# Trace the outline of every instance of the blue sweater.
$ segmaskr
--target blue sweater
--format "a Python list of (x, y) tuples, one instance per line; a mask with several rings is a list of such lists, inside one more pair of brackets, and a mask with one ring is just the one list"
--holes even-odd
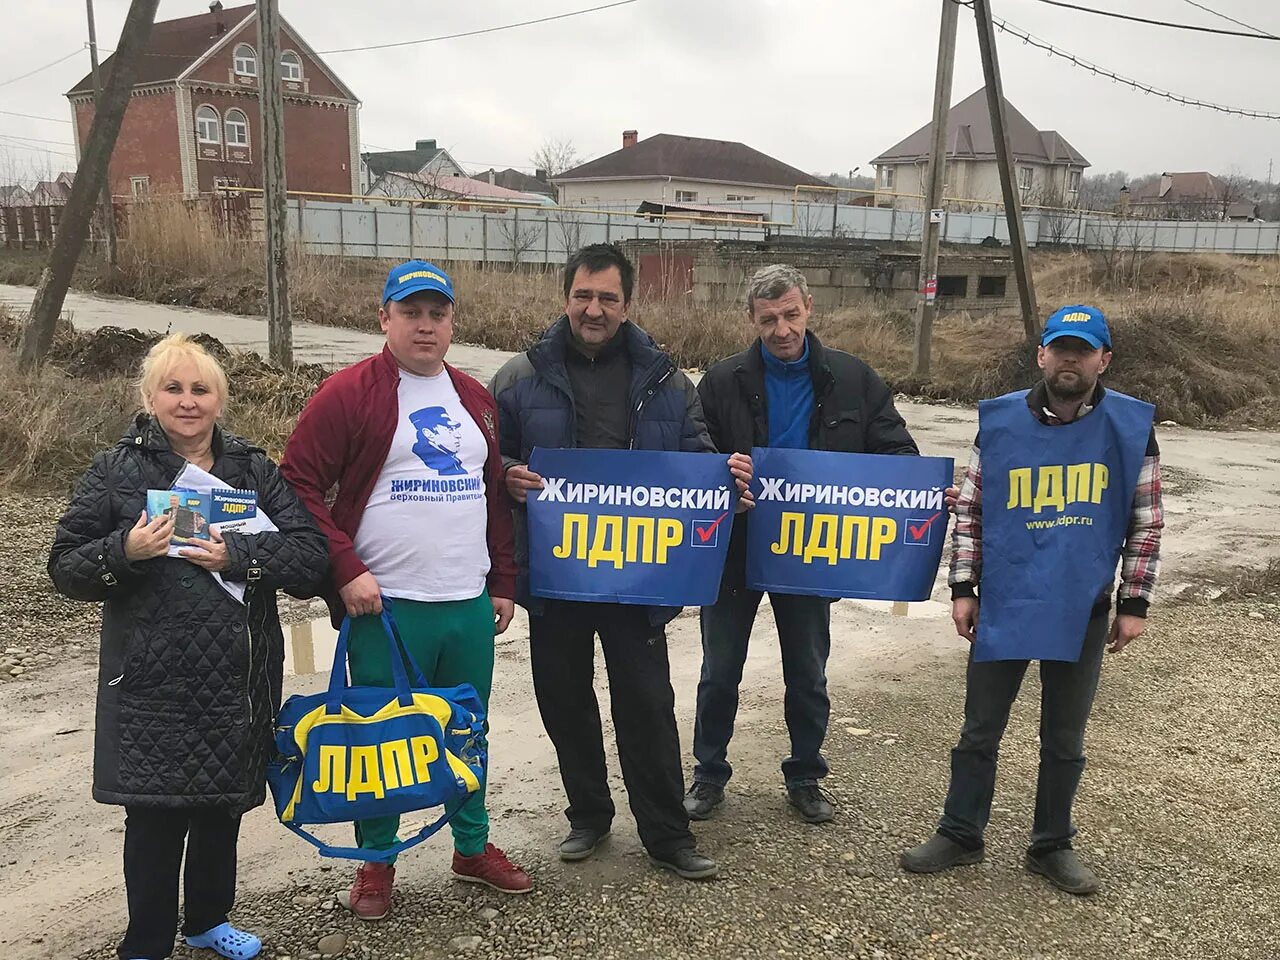
[(809, 445), (809, 429), (814, 408), (814, 397), (812, 380), (809, 370), (809, 346), (806, 338), (804, 353), (798, 360), (788, 362), (775, 357), (762, 343), (760, 347), (764, 360), (768, 421), (768, 447), (806, 449)]

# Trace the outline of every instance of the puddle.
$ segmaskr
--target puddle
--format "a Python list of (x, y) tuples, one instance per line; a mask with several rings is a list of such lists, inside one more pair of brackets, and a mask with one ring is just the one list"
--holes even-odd
[(327, 617), (304, 622), (294, 623), (287, 628), (284, 655), (284, 675), (297, 676), (328, 672), (332, 667), (338, 634)]

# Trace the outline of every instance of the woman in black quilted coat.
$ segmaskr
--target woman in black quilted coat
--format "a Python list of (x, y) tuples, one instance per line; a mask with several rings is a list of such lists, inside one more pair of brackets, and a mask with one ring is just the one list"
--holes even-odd
[[(188, 943), (240, 960), (256, 955), (260, 940), (227, 924), (235, 888), (236, 845), (241, 815), (265, 799), (265, 770), (272, 751), (273, 720), (281, 700), (283, 640), (275, 599), (276, 589), (313, 596), (327, 570), (327, 545), (321, 533), (263, 451), (215, 424), (227, 396), (227, 378), (218, 363), (199, 345), (179, 333), (159, 342), (145, 358), (140, 388), (145, 411), (116, 446), (95, 456), (58, 525), (48, 569), (58, 591), (73, 599), (104, 602), (97, 701), (93, 794), (97, 801), (126, 807), (124, 862), (130, 922), (118, 956), (154, 960), (171, 955), (177, 919), (179, 869), (186, 841), (184, 935)], [(183, 548), (181, 557), (166, 556), (174, 523), (172, 511), (147, 520), (147, 489), (168, 489), (189, 461), (235, 488), (255, 490), (259, 507), (278, 526), (279, 532), (219, 535)], [(244, 603), (232, 596), (212, 575), (245, 586)]]

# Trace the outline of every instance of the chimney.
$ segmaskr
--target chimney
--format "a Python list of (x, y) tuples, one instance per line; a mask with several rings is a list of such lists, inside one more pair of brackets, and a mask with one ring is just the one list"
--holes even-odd
[(540, 181), (547, 182), (548, 174), (547, 170), (543, 168), (537, 168), (535, 172), (535, 178)]
[(1159, 196), (1163, 198), (1172, 189), (1172, 177), (1170, 173), (1166, 172), (1162, 172), (1160, 179), (1159, 190)]
[(226, 27), (221, 15), (223, 10), (223, 5), (221, 0), (213, 0), (209, 5), (210, 14), (214, 16), (215, 20), (215, 36), (220, 36), (225, 33)]
[(494, 168), (490, 168), (488, 172), (488, 182), (491, 186), (495, 185), (496, 173)]
[(418, 151), (437, 150), (437, 141), (434, 139), (429, 139), (427, 140), (420, 140), (416, 141), (415, 149)]
[(638, 133), (636, 129), (623, 130), (622, 139), (622, 143), (623, 149), (633, 147), (637, 144), (638, 138)]

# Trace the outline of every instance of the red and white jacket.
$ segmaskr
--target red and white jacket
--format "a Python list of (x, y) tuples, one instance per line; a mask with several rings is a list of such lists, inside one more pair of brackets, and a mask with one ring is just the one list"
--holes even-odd
[[(344, 369), (326, 379), (304, 409), (287, 443), (279, 469), (328, 539), (332, 574), (323, 594), (336, 627), (346, 612), (337, 590), (369, 570), (356, 554), (353, 539), (394, 437), (398, 410), (399, 368), (389, 349)], [(488, 590), (491, 596), (514, 599), (516, 593), (512, 504), (506, 491), (503, 464), (498, 442), (498, 414), (494, 399), (481, 383), (449, 365), (444, 364), (464, 408), (471, 415), (486, 439), (485, 483), (488, 513), (487, 542), (490, 559)], [(327, 498), (336, 485), (336, 497)]]

